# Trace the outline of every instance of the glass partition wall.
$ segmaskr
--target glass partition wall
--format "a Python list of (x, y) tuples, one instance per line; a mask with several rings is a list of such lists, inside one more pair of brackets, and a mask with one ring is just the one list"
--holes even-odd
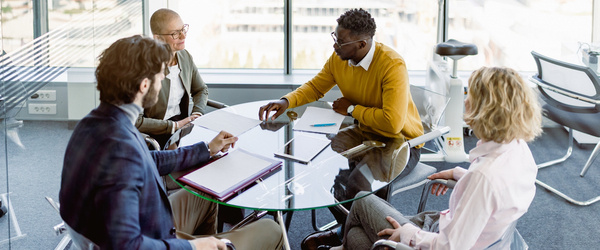
[[(411, 77), (426, 71), (441, 27), (446, 37), (478, 45), (479, 55), (463, 59), (459, 65), (463, 71), (471, 71), (483, 65), (509, 66), (525, 72), (533, 70), (534, 64), (529, 52), (537, 49), (559, 58), (564, 53), (577, 53), (580, 44), (591, 44), (592, 30), (592, 1), (585, 0), (448, 0), (448, 8), (441, 20), (444, 25), (438, 26), (439, 5), (447, 2), (442, 0), (226, 0), (222, 1), (186, 0), (0, 0), (0, 200), (9, 213), (0, 218), (0, 249), (48, 249), (60, 246), (62, 237), (54, 234), (53, 227), (61, 222), (60, 216), (43, 197), (49, 197), (57, 201), (65, 149), (75, 122), (97, 104), (98, 97), (94, 88), (93, 70), (99, 53), (118, 38), (144, 33), (149, 34), (147, 20), (154, 10), (165, 7), (175, 9), (190, 26), (187, 48), (192, 54), (198, 67), (204, 71), (226, 69), (223, 74), (235, 73), (241, 69), (252, 71), (268, 70), (277, 74), (294, 73), (283, 69), (318, 71), (333, 52), (330, 32), (335, 29), (337, 17), (351, 7), (368, 9), (377, 22), (376, 40), (395, 48), (406, 60)], [(92, 102), (91, 107), (78, 105), (78, 101)]]
[[(45, 200), (46, 196), (58, 202), (58, 194), (65, 149), (70, 136), (68, 106), (73, 99), (86, 98), (77, 83), (77, 70), (86, 69), (87, 74), (92, 74), (98, 56), (106, 47), (119, 38), (143, 33), (143, 0), (0, 0), (1, 10), (0, 14), (1, 20), (0, 30), (2, 55), (0, 59), (0, 140), (0, 200), (8, 213), (0, 218), (0, 249), (51, 249), (55, 247), (66, 247), (67, 241), (61, 241), (64, 235), (56, 235), (53, 227), (62, 222), (59, 213)], [(87, 84), (93, 93), (93, 77)]]

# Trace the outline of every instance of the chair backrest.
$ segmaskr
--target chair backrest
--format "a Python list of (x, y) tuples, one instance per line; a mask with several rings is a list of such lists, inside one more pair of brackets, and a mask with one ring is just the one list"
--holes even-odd
[(522, 237), (519, 233), (516, 228), (517, 221), (515, 221), (509, 225), (509, 226), (502, 236), (495, 242), (486, 248), (486, 250), (501, 250), (505, 249), (516, 250), (524, 250), (528, 249), (528, 246)]
[(450, 99), (444, 95), (435, 92), (419, 86), (410, 85), (410, 90), (413, 101), (417, 108), (426, 133), (432, 131), (440, 125), (441, 119), (445, 111), (447, 105)]
[(572, 112), (588, 113), (600, 111), (600, 104), (593, 104), (583, 99), (600, 100), (600, 82), (596, 73), (590, 68), (585, 66), (568, 63), (548, 57), (533, 51), (531, 52), (537, 65), (538, 74), (533, 77), (534, 80), (541, 82), (544, 86), (538, 84), (538, 88), (543, 98), (547, 103), (560, 109)]
[[(516, 228), (517, 221), (512, 222), (507, 229), (497, 241), (493, 243), (485, 249), (488, 250), (503, 249), (520, 250), (524, 250), (528, 249), (528, 246)], [(435, 179), (428, 182), (424, 187), (422, 192), (420, 201), (419, 206), (417, 212), (419, 213), (424, 211), (427, 202), (429, 191), (434, 183), (441, 183), (445, 185), (451, 189), (453, 189), (457, 182), (453, 180)]]
[[(450, 99), (444, 95), (435, 92), (419, 86), (410, 85), (410, 90), (412, 98), (418, 110), (424, 130), (424, 134), (432, 131), (443, 125), (442, 123), (445, 110)], [(434, 140), (434, 144), (438, 149), (426, 148), (431, 151), (436, 152), (443, 149), (442, 142), (438, 140)]]
[(67, 224), (65, 223), (66, 228), (68, 233), (71, 238), (73, 243), (72, 245), (75, 249), (86, 250), (95, 250), (100, 249), (100, 247), (90, 240), (84, 236), (80, 234), (73, 229)]
[[(66, 230), (73, 243), (72, 246), (74, 249), (81, 250), (93, 250), (100, 249), (100, 247), (84, 236), (80, 234), (70, 227), (68, 224), (63, 222), (57, 226), (55, 226), (55, 230), (57, 234), (61, 234)], [(51, 198), (47, 196), (45, 198), (59, 215), (60, 217), (60, 204)]]

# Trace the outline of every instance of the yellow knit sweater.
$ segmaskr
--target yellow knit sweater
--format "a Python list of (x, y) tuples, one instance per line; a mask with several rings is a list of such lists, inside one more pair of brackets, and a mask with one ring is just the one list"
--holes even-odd
[(284, 96), (289, 102), (289, 109), (320, 99), (337, 84), (343, 96), (351, 101), (355, 106), (352, 116), (359, 121), (359, 126), (363, 131), (372, 132), (386, 137), (397, 138), (403, 137), (410, 139), (423, 135), (423, 129), (418, 111), (411, 97), (407, 70), (403, 58), (392, 49), (376, 41), (374, 56), (368, 71), (361, 67), (353, 67), (333, 53), (322, 69), (315, 77), (292, 92)]

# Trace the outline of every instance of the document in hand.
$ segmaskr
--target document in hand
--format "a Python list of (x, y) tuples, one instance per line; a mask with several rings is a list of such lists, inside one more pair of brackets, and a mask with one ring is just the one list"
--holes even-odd
[(230, 152), (224, 156), (213, 161), (189, 173), (178, 178), (179, 181), (214, 196), (217, 200), (224, 201), (236, 193), (277, 168), (281, 165), (281, 161), (279, 161), (251, 153), (242, 149), (238, 149)]
[(336, 134), (338, 131), (345, 117), (345, 116), (335, 112), (330, 108), (322, 108), (309, 106), (311, 107), (308, 107), (294, 126), (294, 130), (310, 132), (318, 133), (331, 134)]
[(217, 111), (211, 112), (196, 119), (191, 122), (195, 125), (198, 125), (214, 131), (219, 132), (222, 130), (226, 131), (234, 135), (234, 136), (238, 136), (251, 129), (261, 123), (261, 120), (253, 119), (233, 113), (227, 111), (219, 110)]

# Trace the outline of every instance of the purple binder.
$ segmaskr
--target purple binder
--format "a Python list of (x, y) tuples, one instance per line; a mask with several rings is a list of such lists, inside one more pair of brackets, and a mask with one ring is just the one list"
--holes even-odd
[(282, 162), (280, 161), (252, 153), (242, 149), (237, 149), (213, 161), (209, 162), (203, 166), (180, 177), (177, 180), (190, 186), (213, 196), (220, 201), (225, 201), (244, 188), (254, 183), (255, 181), (280, 167)]

